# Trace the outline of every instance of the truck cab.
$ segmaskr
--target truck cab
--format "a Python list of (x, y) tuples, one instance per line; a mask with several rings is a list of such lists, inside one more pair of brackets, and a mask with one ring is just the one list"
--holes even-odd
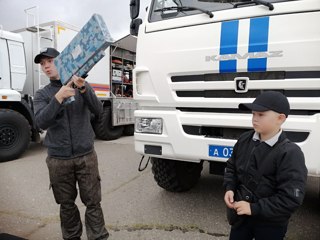
[(2, 30), (0, 30), (0, 161), (10, 160), (18, 157), (25, 151), (28, 146), (31, 139), (37, 139), (39, 135), (33, 120), (32, 106), (29, 103), (29, 97), (21, 95), (21, 91), (23, 90), (26, 80), (27, 71), (26, 64), (26, 60), (24, 48), (24, 42), (21, 35)]
[[(137, 62), (134, 74), (134, 98), (138, 101), (140, 109), (135, 112), (136, 121), (135, 130), (135, 150), (139, 153), (151, 157), (153, 173), (157, 184), (170, 191), (182, 191), (190, 189), (197, 181), (201, 173), (203, 161), (209, 161), (211, 173), (222, 173), (227, 159), (231, 156), (234, 144), (242, 133), (251, 129), (251, 114), (238, 109), (239, 103), (251, 103), (261, 92), (269, 90), (281, 91), (290, 101), (291, 112), (283, 127), (289, 139), (297, 143), (303, 151), (310, 176), (320, 177), (320, 162), (316, 151), (320, 138), (320, 30), (312, 25), (320, 20), (320, 0), (276, 0), (254, 1), (226, 0), (200, 0), (196, 1), (152, 0), (145, 19), (138, 29)], [(137, 24), (137, 1), (132, 1), (131, 10), (133, 20), (131, 26)]]

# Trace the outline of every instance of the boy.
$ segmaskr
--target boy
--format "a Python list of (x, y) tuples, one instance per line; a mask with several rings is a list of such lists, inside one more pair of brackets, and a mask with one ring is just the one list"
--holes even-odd
[[(224, 178), (224, 185), (226, 192), (224, 198), (227, 207), (229, 221), (231, 225), (230, 240), (280, 240), (284, 239), (287, 229), (288, 221), (291, 215), (302, 203), (304, 197), (307, 174), (307, 170), (305, 165), (304, 156), (300, 148), (296, 144), (289, 141), (281, 128), (289, 114), (290, 108), (287, 98), (279, 92), (273, 91), (266, 91), (261, 94), (255, 99), (253, 103), (243, 104), (239, 104), (239, 109), (252, 111), (252, 122), (254, 130), (249, 131), (241, 135), (234, 147), (231, 158), (227, 162)], [(230, 222), (229, 216), (232, 215), (233, 210), (236, 223)]]
[[(36, 92), (34, 100), (35, 117), (38, 126), (42, 129), (47, 130), (44, 142), (44, 144), (48, 149), (48, 156), (46, 160), (50, 177), (50, 182), (56, 202), (60, 205), (60, 216), (63, 239), (81, 240), (82, 231), (82, 225), (78, 208), (75, 203), (76, 198), (78, 193), (77, 188), (78, 183), (81, 201), (85, 204), (86, 208), (85, 217), (85, 223), (88, 240), (106, 240), (109, 235), (106, 229), (102, 209), (100, 204), (101, 198), (101, 188), (97, 157), (94, 147), (94, 133), (90, 122), (91, 112), (98, 116), (102, 109), (102, 103), (99, 101), (90, 85), (82, 78), (73, 75), (71, 82), (64, 86), (61, 83), (60, 78), (54, 63), (54, 58), (58, 56), (59, 52), (53, 48), (45, 48), (35, 57), (34, 62), (41, 65), (42, 70), (50, 80), (50, 83)], [(75, 96), (75, 101), (68, 105), (63, 104), (65, 100), (71, 96)]]

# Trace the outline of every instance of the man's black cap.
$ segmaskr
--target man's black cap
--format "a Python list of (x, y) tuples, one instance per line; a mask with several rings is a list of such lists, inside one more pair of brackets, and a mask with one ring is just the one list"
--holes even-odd
[(253, 102), (254, 103), (243, 103), (239, 104), (239, 109), (244, 110), (250, 110), (260, 112), (262, 112), (270, 110), (280, 113), (285, 114), (287, 118), (288, 117), (290, 110), (290, 106), (287, 97), (281, 93), (276, 91), (266, 91), (259, 95)]
[(34, 62), (38, 64), (39, 62), (40, 64), (40, 62), (43, 57), (48, 57), (53, 58), (57, 57), (60, 54), (56, 49), (48, 47), (46, 48), (41, 49), (39, 54), (35, 57)]

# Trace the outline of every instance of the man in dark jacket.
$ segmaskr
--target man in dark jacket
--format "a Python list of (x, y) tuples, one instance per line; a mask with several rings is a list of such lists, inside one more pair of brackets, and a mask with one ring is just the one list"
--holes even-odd
[(228, 213), (229, 223), (232, 225), (230, 235), (230, 240), (282, 240), (285, 236), (289, 219), (292, 213), (302, 204), (305, 193), (305, 188), (307, 176), (307, 170), (305, 164), (304, 156), (298, 145), (289, 141), (280, 126), (285, 122), (290, 110), (289, 102), (285, 96), (279, 92), (271, 91), (267, 91), (258, 96), (253, 103), (244, 104), (240, 104), (239, 108), (245, 110), (251, 110), (253, 115), (252, 120), (254, 131), (249, 131), (241, 135), (235, 146), (231, 157), (227, 162), (224, 179), (224, 186), (226, 190), (224, 200), (228, 208)]
[[(76, 183), (78, 183), (81, 201), (86, 205), (85, 222), (87, 236), (89, 240), (104, 240), (108, 238), (109, 234), (105, 227), (103, 213), (100, 205), (101, 199), (101, 188), (97, 157), (94, 147), (94, 133), (90, 123), (91, 113), (98, 115), (102, 109), (102, 103), (99, 101), (90, 85), (82, 78), (73, 76), (70, 82), (65, 86), (61, 84), (59, 75), (54, 64), (54, 58), (58, 56), (59, 52), (53, 48), (44, 48), (34, 59), (35, 63), (40, 64), (42, 70), (50, 79), (50, 83), (36, 92), (34, 99), (35, 118), (38, 126), (42, 129), (47, 130), (44, 142), (44, 144), (48, 149), (47, 165), (49, 170), (50, 182), (56, 202), (60, 205), (60, 216), (63, 239), (80, 239), (82, 234), (82, 225), (78, 208), (75, 203), (77, 195)], [(73, 96), (75, 97), (75, 101), (69, 104), (64, 104), (65, 100)]]

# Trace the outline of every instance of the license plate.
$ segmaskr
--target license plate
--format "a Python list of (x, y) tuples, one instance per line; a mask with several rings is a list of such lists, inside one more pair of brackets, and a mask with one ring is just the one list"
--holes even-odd
[(233, 147), (227, 146), (213, 145), (209, 145), (209, 155), (210, 157), (225, 158), (230, 158), (232, 154), (233, 150)]

